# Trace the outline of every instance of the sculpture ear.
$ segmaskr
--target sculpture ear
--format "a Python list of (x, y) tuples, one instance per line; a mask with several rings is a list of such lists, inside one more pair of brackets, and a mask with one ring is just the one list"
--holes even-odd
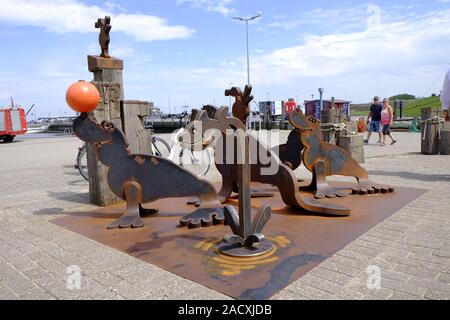
[(196, 116), (195, 120), (201, 120), (199, 121), (208, 120), (209, 118), (207, 114), (207, 111), (203, 110), (199, 110)]
[(198, 119), (197, 117), (199, 113), (199, 110), (197, 109), (192, 109), (190, 120), (191, 121), (197, 120)]
[(219, 121), (225, 121), (227, 117), (228, 113), (228, 107), (220, 107), (215, 114), (215, 116), (214, 118)]
[(250, 85), (246, 85), (244, 91), (243, 96), (246, 97), (250, 96), (250, 95), (252, 91), (252, 86)]
[(290, 115), (289, 117), (289, 121), (291, 124), (293, 126), (299, 129), (303, 129), (304, 130), (309, 128), (309, 122), (303, 112), (300, 109), (299, 111), (293, 110)]

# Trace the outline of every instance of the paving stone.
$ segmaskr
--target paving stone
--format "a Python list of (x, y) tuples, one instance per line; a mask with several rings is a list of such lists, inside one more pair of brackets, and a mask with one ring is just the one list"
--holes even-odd
[(393, 294), (393, 290), (386, 288), (382, 287), (378, 288), (373, 288), (369, 289), (367, 285), (367, 279), (365, 279), (357, 278), (353, 279), (352, 283), (347, 286), (347, 288), (360, 293), (363, 294), (365, 299), (368, 296), (378, 299), (388, 299)]
[(300, 283), (300, 286), (304, 284), (309, 285), (307, 286), (313, 287), (322, 291), (327, 292), (333, 295), (337, 293), (342, 287), (342, 286), (334, 282), (329, 281), (322, 278), (317, 277), (310, 274), (308, 274), (304, 276), (297, 282), (287, 288), (293, 292), (293, 288), (297, 288)]
[(272, 300), (304, 300), (304, 297), (300, 296), (300, 295), (295, 293), (288, 290), (284, 290), (281, 292), (276, 294), (269, 299)]
[(314, 287), (309, 286), (305, 284), (301, 284), (303, 285), (293, 288), (289, 287), (287, 291), (291, 294), (295, 295), (296, 297), (298, 296), (297, 300), (306, 300), (304, 299), (311, 300), (336, 300), (337, 298), (333, 295), (327, 292), (321, 290)]
[(406, 265), (397, 265), (394, 270), (402, 274), (410, 275), (428, 279), (433, 279), (437, 278), (439, 272), (427, 270), (423, 268), (417, 268)]
[(333, 258), (333, 260), (330, 259), (320, 264), (320, 267), (326, 269), (352, 277), (355, 277), (359, 275), (362, 271), (339, 263), (336, 263)]
[(424, 296), (425, 299), (434, 300), (450, 300), (450, 295), (448, 292), (444, 292), (432, 289), (431, 289), (427, 291)]
[(446, 283), (449, 283), (450, 285), (450, 274), (446, 273), (444, 273), (439, 276), (439, 281)]
[(415, 287), (419, 287), (441, 291), (446, 292), (450, 294), (450, 284), (448, 283), (443, 282), (439, 281), (435, 281), (427, 279), (416, 277), (412, 277), (408, 280), (408, 284)]
[(318, 267), (309, 272), (310, 275), (330, 281), (340, 285), (345, 285), (350, 282), (352, 278), (350, 276), (330, 270), (325, 268)]
[(388, 299), (393, 300), (421, 300), (421, 297), (400, 292), (397, 291)]

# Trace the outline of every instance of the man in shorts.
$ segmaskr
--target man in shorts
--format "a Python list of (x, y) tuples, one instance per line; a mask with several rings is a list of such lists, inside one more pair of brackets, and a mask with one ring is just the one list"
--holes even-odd
[(366, 140), (364, 140), (364, 143), (368, 144), (371, 136), (373, 132), (377, 132), (379, 137), (379, 139), (377, 143), (382, 143), (381, 122), (381, 113), (383, 109), (382, 105), (379, 102), (379, 97), (375, 96), (368, 115), (367, 122), (369, 125), (368, 131), (368, 135)]

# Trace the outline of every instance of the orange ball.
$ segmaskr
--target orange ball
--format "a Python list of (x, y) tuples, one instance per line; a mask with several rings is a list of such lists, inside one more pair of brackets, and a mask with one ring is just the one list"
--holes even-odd
[(94, 110), (97, 106), (100, 100), (100, 95), (96, 87), (92, 84), (88, 82), (81, 80), (70, 85), (66, 92), (66, 99), (67, 103), (74, 111), (82, 113), (86, 113)]

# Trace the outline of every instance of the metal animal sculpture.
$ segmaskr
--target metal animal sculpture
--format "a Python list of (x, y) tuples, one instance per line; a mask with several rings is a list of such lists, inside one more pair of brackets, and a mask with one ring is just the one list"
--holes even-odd
[(247, 120), (250, 113), (250, 108), (249, 103), (253, 100), (253, 96), (251, 95), (252, 87), (251, 85), (246, 85), (243, 93), (240, 88), (234, 87), (229, 90), (225, 90), (225, 96), (230, 96), (235, 97), (235, 101), (232, 107), (232, 113), (234, 117), (239, 119), (245, 125), (247, 124)]
[(353, 189), (353, 193), (365, 194), (394, 192), (393, 188), (379, 185), (370, 181), (367, 171), (358, 164), (351, 156), (349, 152), (335, 145), (329, 143), (323, 142), (320, 123), (314, 116), (306, 117), (300, 109), (299, 111), (292, 111), (290, 115), (290, 123), (296, 128), (300, 130), (299, 138), (304, 147), (303, 156), (303, 162), (308, 170), (312, 172), (313, 176), (310, 188), (316, 191), (315, 197), (319, 199), (327, 197), (329, 198), (346, 196), (347, 194), (335, 189), (328, 184), (326, 180), (326, 176), (339, 175), (354, 177), (358, 180), (358, 185)]
[(291, 169), (294, 170), (298, 168), (301, 164), (302, 158), (302, 150), (305, 148), (299, 138), (300, 130), (296, 128), (291, 131), (289, 135), (286, 143), (273, 148), (272, 150), (278, 153), (280, 160)]
[(156, 156), (130, 154), (124, 134), (110, 123), (105, 121), (98, 125), (94, 118), (84, 113), (75, 119), (73, 126), (74, 133), (82, 140), (90, 144), (94, 147), (99, 161), (109, 168), (107, 177), (109, 186), (113, 193), (127, 202), (126, 212), (117, 220), (108, 226), (108, 228), (140, 227), (144, 225), (140, 215), (146, 211), (142, 208), (142, 204), (165, 198), (196, 197), (200, 200), (200, 207), (192, 213), (181, 218), (179, 223), (183, 226), (196, 227), (222, 223), (224, 221), (223, 210), (219, 201), (214, 187), (206, 181), (200, 179), (184, 169), (170, 161)]
[[(282, 199), (286, 204), (313, 212), (339, 216), (350, 215), (350, 210), (343, 206), (324, 201), (308, 198), (303, 198), (300, 196), (299, 187), (296, 176), (290, 168), (281, 162), (279, 158), (273, 151), (269, 149), (253, 135), (249, 132), (247, 132), (251, 149), (250, 159), (251, 175), (251, 181), (275, 185), (280, 191)], [(209, 118), (206, 111), (197, 111), (194, 121), (188, 124), (185, 131), (189, 136), (185, 138), (196, 148), (201, 148), (201, 142), (203, 137), (210, 134), (214, 136), (216, 145), (215, 154), (215, 163), (218, 170), (222, 176), (222, 187), (218, 194), (219, 199), (222, 203), (228, 200), (233, 191), (237, 192), (238, 170), (237, 171), (236, 153), (230, 152), (233, 148), (229, 143), (236, 143), (227, 136), (227, 131), (233, 132), (237, 129), (245, 130), (245, 126), (242, 121), (234, 117), (227, 117), (228, 111), (228, 107), (220, 107), (216, 113), (214, 119)]]
[(110, 24), (111, 18), (107, 16), (106, 15), (104, 19), (99, 18), (97, 22), (95, 24), (95, 28), (96, 28), (100, 29), (99, 38), (99, 43), (102, 51), (100, 56), (106, 58), (110, 58), (109, 51), (110, 36), (109, 34), (111, 30), (112, 26)]

